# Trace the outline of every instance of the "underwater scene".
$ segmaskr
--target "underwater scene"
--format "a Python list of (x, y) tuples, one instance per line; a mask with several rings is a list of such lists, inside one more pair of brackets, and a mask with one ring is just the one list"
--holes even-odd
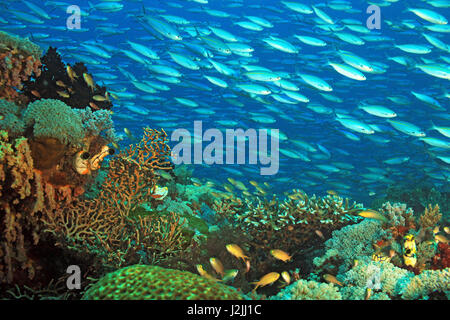
[(0, 0), (0, 300), (449, 300), (450, 291), (450, 0), (289, 0), (66, 0), (60, 1)]

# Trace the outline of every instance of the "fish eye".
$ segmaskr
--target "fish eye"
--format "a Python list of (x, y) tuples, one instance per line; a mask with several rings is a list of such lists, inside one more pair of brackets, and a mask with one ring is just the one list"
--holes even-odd
[(90, 156), (89, 152), (84, 152), (80, 155), (81, 159), (86, 160), (90, 158)]

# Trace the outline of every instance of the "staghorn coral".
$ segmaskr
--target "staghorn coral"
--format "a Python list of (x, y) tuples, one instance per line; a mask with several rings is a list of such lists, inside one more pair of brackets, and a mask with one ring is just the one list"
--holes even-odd
[(272, 300), (342, 300), (342, 296), (338, 289), (334, 284), (328, 283), (321, 283), (314, 281), (309, 281), (300, 279), (287, 287), (281, 291), (275, 296), (271, 297)]
[(403, 227), (408, 226), (412, 229), (414, 227), (413, 220), (413, 211), (411, 208), (407, 208), (406, 204), (400, 203), (395, 203), (391, 204), (390, 202), (385, 202), (382, 206), (379, 211), (383, 214), (389, 216), (389, 223), (392, 227), (401, 226)]
[(139, 265), (133, 265), (108, 274), (101, 279), (87, 290), (82, 299), (89, 300), (198, 300), (242, 300), (243, 298), (235, 289), (224, 285), (212, 280), (193, 274), (189, 272), (163, 268), (155, 266)]
[(86, 67), (83, 63), (77, 63), (73, 66), (68, 65), (66, 66), (55, 48), (50, 47), (46, 53), (42, 58), (42, 70), (33, 75), (33, 79), (25, 82), (22, 92), (33, 102), (39, 99), (58, 99), (73, 108), (78, 108), (83, 109), (89, 107), (93, 110), (110, 109), (112, 105), (105, 87), (101, 87), (94, 83), (91, 88), (87, 80), (90, 76)]
[(27, 40), (16, 37), (4, 32), (0, 31), (0, 98), (12, 101), (18, 100), (19, 96), (18, 90), (22, 89), (23, 82), (29, 79), (32, 74), (40, 75), (40, 68), (41, 64), (40, 57), (42, 53), (40, 47)]

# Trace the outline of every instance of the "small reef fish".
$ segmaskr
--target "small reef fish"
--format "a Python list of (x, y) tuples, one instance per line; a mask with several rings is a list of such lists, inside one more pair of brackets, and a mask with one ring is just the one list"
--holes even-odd
[(369, 209), (367, 209), (358, 213), (359, 216), (371, 219), (374, 219), (383, 222), (387, 223), (389, 220), (387, 217), (377, 211)]
[(256, 291), (257, 288), (272, 284), (273, 283), (279, 279), (280, 275), (278, 272), (270, 272), (262, 277), (259, 281), (251, 283), (256, 285), (253, 291)]
[(443, 235), (435, 235), (435, 240), (438, 242), (445, 243), (443, 244), (448, 244), (449, 242), (449, 240)]
[(270, 249), (270, 254), (277, 259), (283, 261), (283, 262), (287, 262), (287, 261), (291, 260), (292, 256), (291, 256), (287, 253), (284, 251), (277, 249), (272, 249), (271, 251)]
[(285, 282), (287, 286), (288, 285), (289, 285), (291, 281), (291, 278), (288, 272), (287, 271), (283, 271), (281, 274), (281, 276)]
[(239, 259), (243, 259), (244, 261), (247, 259), (249, 259), (249, 257), (245, 255), (242, 249), (236, 244), (228, 244), (227, 246), (226, 244), (226, 249), (228, 252), (234, 256)]
[(86, 73), (83, 73), (83, 78), (88, 86), (93, 92), (95, 88), (95, 86), (92, 76)]
[(341, 282), (334, 276), (330, 274), (325, 274), (323, 277), (325, 281), (341, 286), (343, 286)]
[(220, 260), (216, 258), (212, 257), (211, 257), (209, 261), (214, 270), (222, 277), (224, 277), (225, 273), (224, 272), (224, 267)]
[(234, 280), (237, 275), (239, 271), (238, 269), (233, 269), (229, 270), (226, 270), (222, 279), (222, 282), (225, 283), (229, 282)]
[(73, 83), (78, 77), (77, 74), (75, 72), (72, 68), (72, 67), (68, 65), (66, 68), (67, 74)]
[(205, 270), (204, 269), (202, 265), (198, 264), (197, 263), (196, 268), (198, 272), (201, 276), (211, 280), (218, 281), (218, 279), (217, 279), (211, 275)]

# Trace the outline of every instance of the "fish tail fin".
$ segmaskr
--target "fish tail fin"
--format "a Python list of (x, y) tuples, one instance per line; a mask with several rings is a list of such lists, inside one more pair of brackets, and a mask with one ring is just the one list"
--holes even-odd
[(89, 8), (88, 12), (90, 13), (92, 11), (96, 10), (95, 6), (89, 1), (88, 2)]

